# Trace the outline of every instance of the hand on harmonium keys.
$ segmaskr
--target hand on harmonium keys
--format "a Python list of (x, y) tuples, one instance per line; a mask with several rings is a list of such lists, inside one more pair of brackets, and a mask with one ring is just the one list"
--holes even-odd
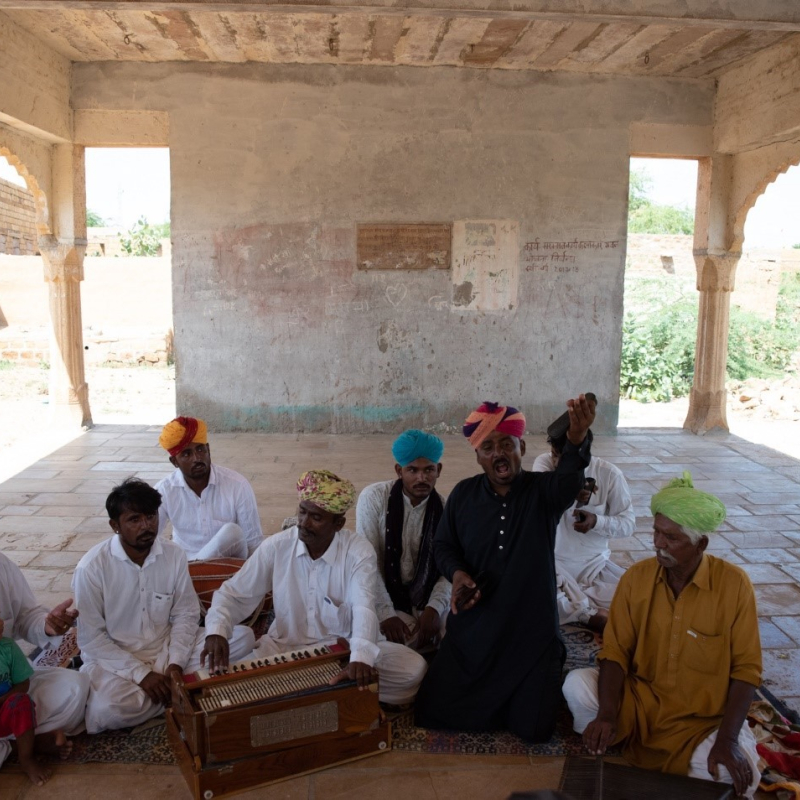
[(229, 662), (229, 646), (226, 638), (219, 635), (210, 635), (206, 637), (204, 647), (201, 653), (201, 665), (205, 665), (206, 657), (208, 658), (208, 664), (207, 668), (210, 674), (218, 674), (227, 670)]

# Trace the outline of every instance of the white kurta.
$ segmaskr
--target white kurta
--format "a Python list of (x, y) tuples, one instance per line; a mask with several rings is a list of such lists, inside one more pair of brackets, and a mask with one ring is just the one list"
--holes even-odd
[[(386, 481), (372, 484), (364, 488), (359, 496), (356, 511), (357, 532), (366, 537), (375, 550), (378, 570), (376, 612), (380, 622), (397, 615), (386, 587), (384, 567), (386, 527), (386, 517), (390, 492), (396, 481)], [(414, 507), (407, 496), (403, 493), (404, 511), (400, 572), (403, 583), (408, 584), (412, 581), (416, 570), (423, 530), (423, 525), (428, 498)], [(450, 605), (451, 583), (441, 575), (432, 590), (427, 604), (442, 616), (446, 616)], [(445, 499), (440, 495), (443, 505)]]
[[(199, 659), (206, 635), (199, 627), (200, 605), (192, 584), (184, 551), (172, 542), (157, 537), (142, 567), (135, 564), (124, 551), (119, 536), (115, 535), (89, 550), (79, 563), (73, 577), (73, 588), (79, 612), (78, 639), (84, 664), (82, 670), (92, 681), (86, 712), (86, 726), (89, 733), (135, 725), (155, 716), (163, 710), (161, 705), (152, 702), (138, 684), (152, 671), (163, 674), (171, 663), (191, 672), (200, 666)], [(236, 658), (252, 650), (254, 639), (251, 629), (240, 627), (236, 631)]]
[[(79, 732), (82, 728), (89, 686), (88, 678), (74, 670), (47, 667), (36, 669), (30, 680), (29, 693), (36, 706), (37, 734), (60, 729), (69, 734)], [(45, 622), (48, 610), (37, 603), (33, 594), (19, 567), (0, 552), (0, 607), (5, 627), (4, 635), (16, 639), (22, 639), (42, 647), (47, 645), (58, 646), (62, 637), (49, 637), (45, 632)], [(10, 749), (8, 742), (0, 740), (0, 764), (4, 761)]]
[(172, 522), (173, 540), (185, 550), (189, 559), (206, 558), (234, 555), (230, 552), (201, 552), (227, 523), (234, 523), (240, 528), (246, 542), (247, 553), (238, 553), (237, 557), (246, 557), (255, 550), (263, 540), (263, 536), (255, 496), (248, 480), (233, 470), (212, 464), (208, 485), (199, 496), (188, 486), (182, 473), (177, 469), (170, 475), (157, 483), (155, 487), (162, 495), (162, 503), (159, 509), (159, 531), (163, 534), (167, 522)]
[[(555, 555), (558, 584), (559, 617), (561, 624), (576, 622), (585, 623), (599, 609), (608, 609), (623, 569), (610, 560), (611, 553), (608, 543), (609, 539), (632, 536), (635, 526), (635, 515), (629, 490), (623, 474), (616, 466), (600, 458), (592, 457), (584, 477), (595, 479), (597, 490), (588, 504), (580, 508), (596, 515), (597, 520), (594, 528), (584, 534), (574, 530), (576, 503), (564, 512), (557, 527)], [(531, 470), (537, 472), (553, 471), (554, 467), (551, 453), (538, 455)]]
[(349, 530), (340, 530), (325, 553), (317, 559), (312, 559), (304, 543), (299, 540), (297, 525), (266, 539), (241, 569), (218, 589), (206, 618), (205, 634), (229, 636), (233, 620), (246, 618), (256, 607), (266, 592), (273, 591), (275, 619), (266, 635), (259, 641), (258, 652), (264, 655), (286, 651), (302, 646), (334, 643), (339, 636), (348, 639), (352, 659), (377, 668), (380, 675), (380, 698), (385, 702), (398, 704), (412, 701), (426, 669), (425, 660), (407, 647), (379, 640), (378, 620), (375, 611), (376, 559), (374, 550), (364, 538)]

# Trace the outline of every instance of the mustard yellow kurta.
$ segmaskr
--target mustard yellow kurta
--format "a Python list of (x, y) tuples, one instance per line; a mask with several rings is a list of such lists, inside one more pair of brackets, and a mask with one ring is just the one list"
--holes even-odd
[(654, 557), (631, 566), (619, 582), (604, 635), (604, 645), (597, 659), (618, 662), (627, 675), (618, 720), (617, 741), (623, 741), (625, 757), (635, 766), (686, 775), (692, 753), (698, 744), (721, 724), (731, 678), (759, 686), (762, 666), (755, 596), (748, 576), (738, 567), (706, 553), (692, 580), (676, 599), (666, 581), (666, 574)]

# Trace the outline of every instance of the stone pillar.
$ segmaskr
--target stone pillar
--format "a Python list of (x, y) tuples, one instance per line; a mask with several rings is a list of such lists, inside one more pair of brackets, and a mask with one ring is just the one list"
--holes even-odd
[(54, 235), (39, 236), (39, 245), (44, 265), (44, 278), (49, 287), (50, 324), (50, 404), (53, 422), (58, 425), (77, 427), (90, 427), (92, 423), (88, 397), (88, 387), (85, 380), (80, 289), (80, 283), (83, 279), (83, 262), (86, 246), (85, 201), (85, 172), (84, 147), (70, 145), (56, 145), (53, 149), (53, 195), (52, 210)]
[(726, 414), (727, 398), (725, 384), (727, 360), (730, 307), (730, 294), (734, 287), (735, 272), (741, 253), (712, 254), (696, 250), (694, 255), (697, 272), (697, 287), (700, 292), (693, 386), (690, 395), (689, 410), (683, 427), (695, 433), (704, 433), (716, 427), (728, 430)]
[(59, 243), (53, 236), (39, 238), (39, 244), (44, 264), (44, 278), (49, 287), (50, 324), (50, 382), (49, 393), (53, 422), (58, 425), (89, 427), (92, 423), (88, 397), (88, 387), (85, 380), (80, 291), (80, 283), (83, 279), (83, 261), (86, 245)]

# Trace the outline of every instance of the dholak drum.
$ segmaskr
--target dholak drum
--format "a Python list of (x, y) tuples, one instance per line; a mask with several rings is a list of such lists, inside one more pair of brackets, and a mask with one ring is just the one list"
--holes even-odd
[[(203, 616), (207, 613), (212, 603), (214, 592), (220, 587), (222, 583), (236, 573), (245, 563), (243, 559), (227, 557), (221, 557), (202, 561), (189, 561), (189, 572), (196, 592), (201, 603)], [(267, 593), (249, 619), (240, 623), (255, 628), (258, 622), (264, 622), (272, 607), (272, 593)]]

